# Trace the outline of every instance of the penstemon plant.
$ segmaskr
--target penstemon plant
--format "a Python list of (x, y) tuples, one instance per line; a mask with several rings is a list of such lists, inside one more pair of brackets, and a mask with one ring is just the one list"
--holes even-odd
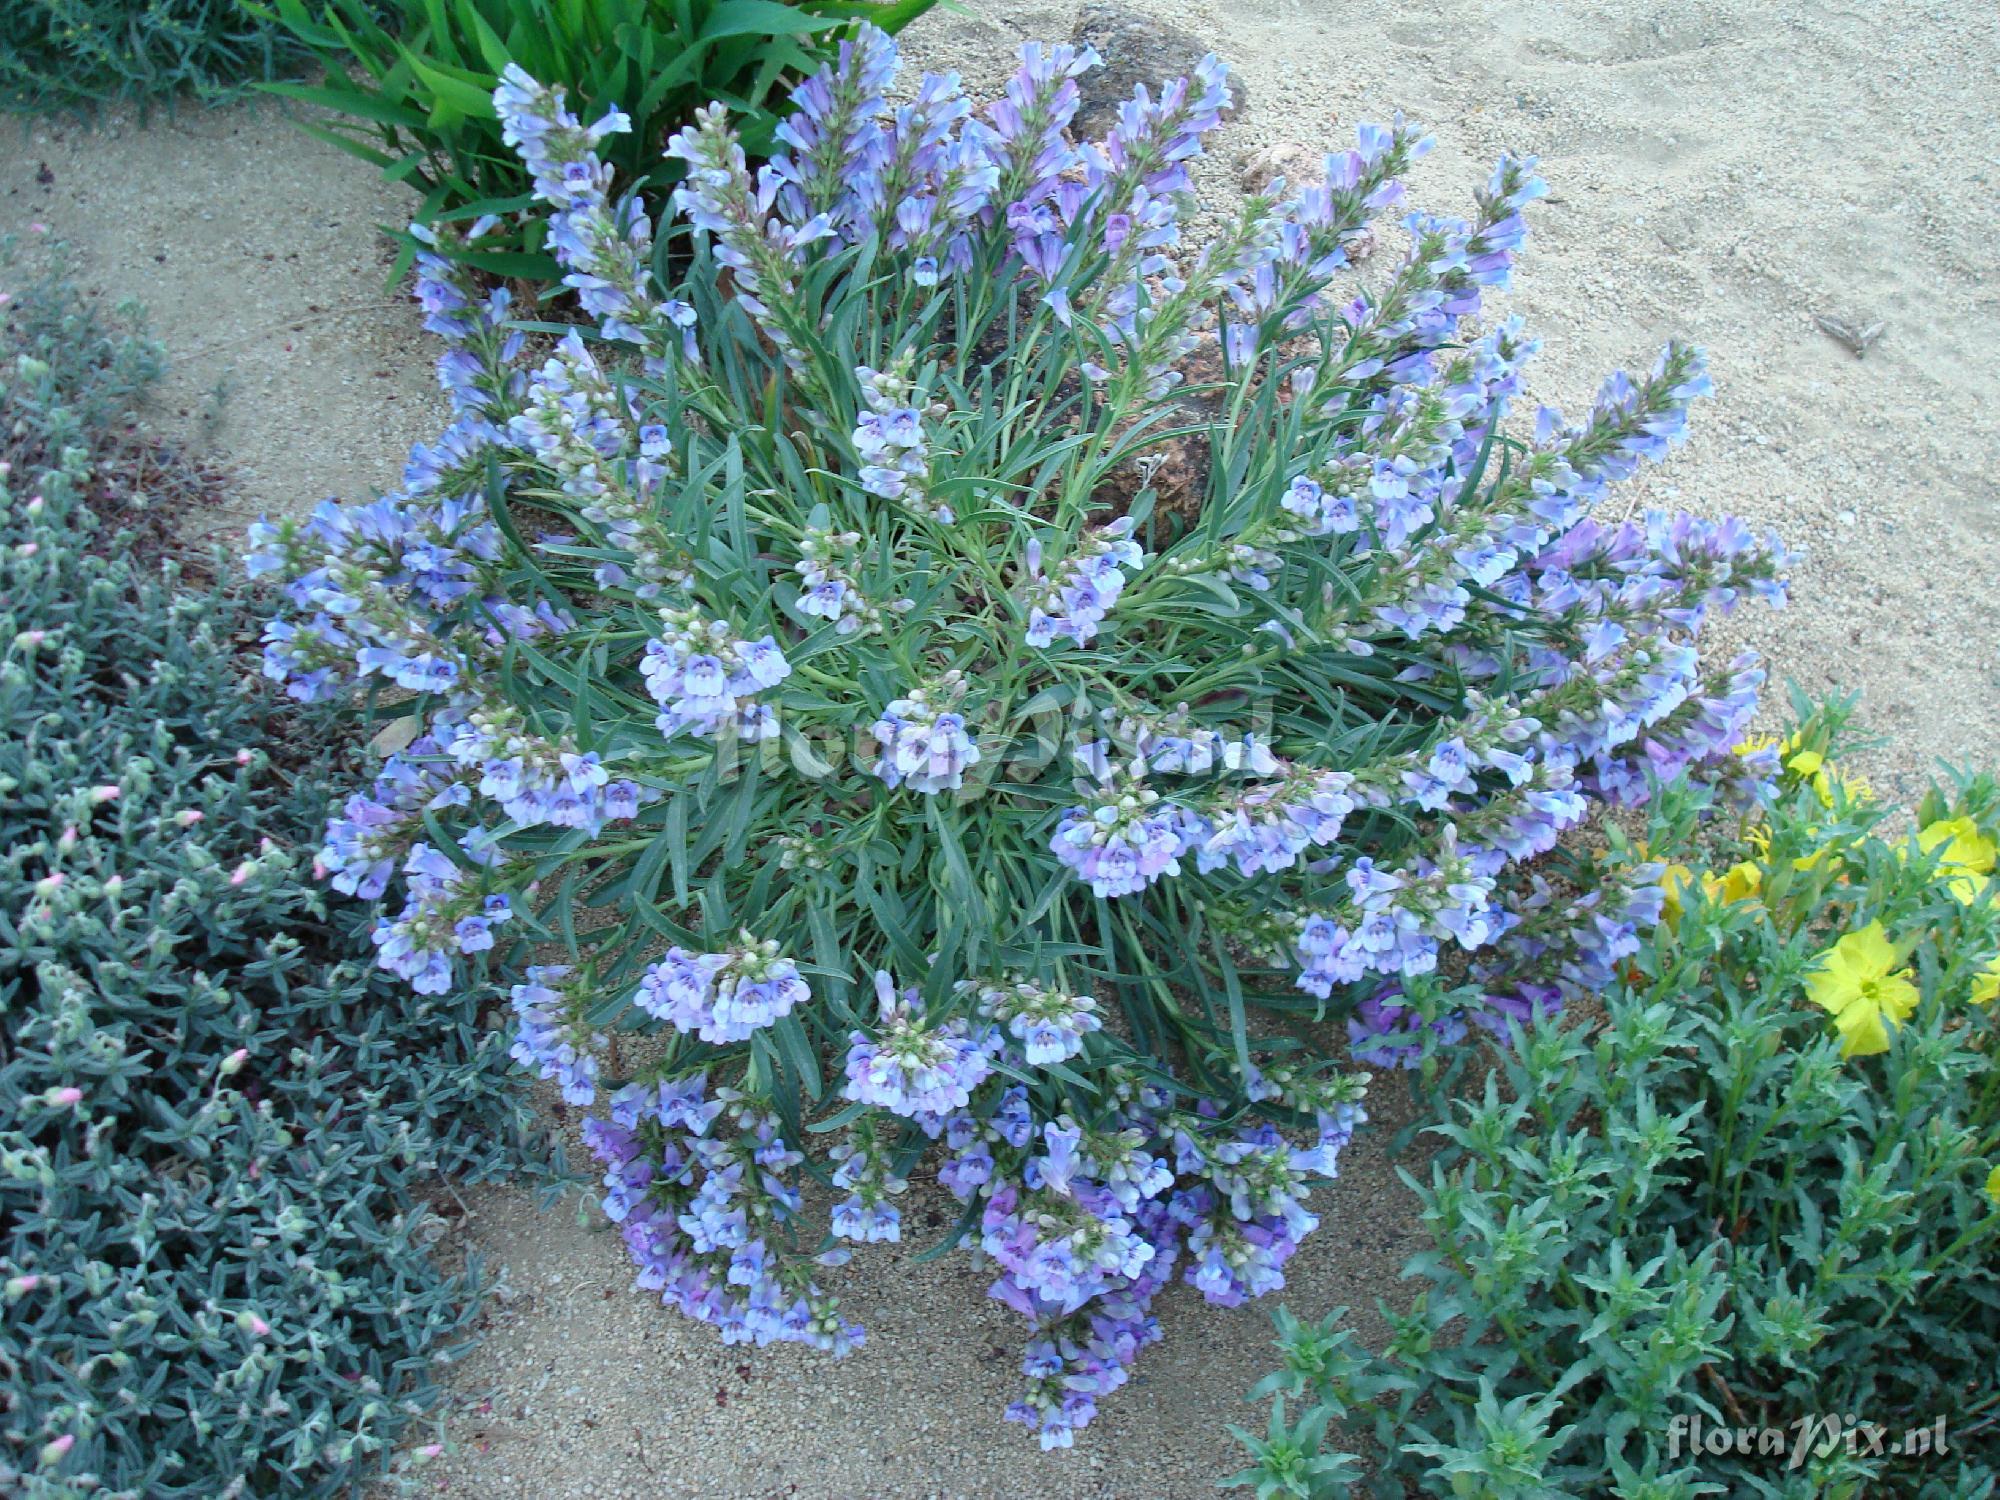
[[(870, 30), (796, 92), (780, 155), (754, 175), (720, 106), (674, 137), (676, 256), (636, 196), (615, 197), (597, 146), (627, 123), (615, 112), (587, 126), (518, 70), (494, 97), (550, 213), (548, 238), (595, 330), (526, 323), (443, 252), (422, 258), (419, 291), (459, 416), (385, 500), (255, 529), (249, 568), (285, 585), (265, 664), (300, 699), (361, 695), (414, 736), (331, 824), (321, 862), (342, 891), (401, 902), (378, 923), (379, 961), (431, 992), (497, 961), (513, 983), (518, 1058), (581, 1105), (609, 1097), (586, 1127), (642, 1285), (733, 1340), (799, 1340), (841, 1353), (861, 1338), (820, 1283), (850, 1243), (899, 1239), (905, 1186), (923, 1168), (965, 1206), (951, 1233), (996, 1264), (992, 1293), (1027, 1320), (1026, 1391), (1008, 1415), (1064, 1446), (1159, 1332), (1151, 1304), (1175, 1273), (1225, 1307), (1274, 1289), (1357, 1122), (1365, 1077), (1336, 1071), (1311, 1028), (1387, 987), (1435, 1011), (1482, 1013), (1601, 983), (1660, 911), (1658, 870), (1578, 891), (1527, 868), (1600, 801), (1638, 801), (1652, 776), (1713, 764), (1744, 784), (1760, 764), (1730, 756), (1761, 680), (1750, 660), (1704, 666), (1692, 637), (1744, 590), (1781, 598), (1784, 552), (1732, 522), (1588, 519), (1605, 487), (1667, 451), (1706, 380), (1696, 351), (1673, 345), (1646, 380), (1613, 379), (1580, 425), (1544, 411), (1531, 443), (1501, 432), (1532, 345), (1515, 322), (1474, 328), (1486, 292), (1505, 286), (1539, 183), (1528, 160), (1503, 160), (1466, 221), (1410, 215), (1406, 257), (1364, 289), (1348, 264), (1429, 142), (1401, 119), (1329, 158), (1325, 186), (1257, 195), (1200, 251), (1180, 244), (1191, 162), (1227, 104), (1220, 63), (1132, 99), (1105, 141), (1069, 140), (1087, 49), (1027, 47), (1003, 97), (977, 111), (947, 74), (891, 107), (895, 47)], [(1128, 482), (1174, 449), (1206, 453), (1204, 504), (1185, 525)], [(801, 1187), (833, 1187), (830, 1227), (811, 1229)]]

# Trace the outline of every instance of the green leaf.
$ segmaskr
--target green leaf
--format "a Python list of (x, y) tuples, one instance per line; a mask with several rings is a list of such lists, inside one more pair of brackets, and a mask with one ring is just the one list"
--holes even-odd
[(838, 18), (817, 16), (771, 0), (721, 0), (702, 24), (698, 36), (703, 43), (729, 37), (752, 36), (760, 38), (810, 34), (831, 29), (842, 24)]

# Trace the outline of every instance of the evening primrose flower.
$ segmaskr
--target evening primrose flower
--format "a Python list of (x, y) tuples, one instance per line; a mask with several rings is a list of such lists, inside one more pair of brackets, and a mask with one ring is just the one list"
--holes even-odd
[(1995, 958), (1975, 979), (1968, 997), (1968, 1003), (1975, 1005), (1991, 1004), (2000, 994), (2000, 958)]
[(1888, 1026), (1905, 1021), (1918, 1003), (1919, 991), (1911, 981), (1909, 968), (1896, 969), (1898, 955), (1878, 919), (1859, 931), (1848, 934), (1816, 959), (1814, 968), (1804, 977), (1809, 999), (1830, 1013), (1843, 1040), (1843, 1057), (1878, 1054), (1889, 1050)]
[(1771, 739), (1746, 739), (1736, 747), (1736, 755), (1747, 757), (1768, 755), (1799, 781), (1811, 786), (1822, 806), (1833, 807), (1836, 791), (1844, 791), (1849, 802), (1865, 802), (1873, 799), (1873, 788), (1865, 778), (1850, 776), (1832, 763), (1824, 752), (1803, 747), (1796, 734), (1781, 742)]
[[(1762, 870), (1756, 863), (1743, 860), (1720, 875), (1705, 871), (1697, 878), (1709, 905), (1722, 906), (1754, 897), (1761, 890)], [(1685, 907), (1687, 893), (1696, 885), (1697, 877), (1688, 865), (1675, 863), (1666, 867), (1659, 882), (1666, 893), (1662, 908), (1662, 918), (1671, 930), (1676, 930)]]
[(1985, 1190), (1990, 1199), (1994, 1201), (1996, 1205), (2000, 1205), (2000, 1166), (1996, 1166), (1990, 1172), (1985, 1185)]
[(1744, 861), (1736, 864), (1720, 876), (1705, 872), (1702, 878), (1704, 892), (1712, 904), (1723, 905), (1751, 898), (1757, 894), (1761, 887), (1762, 870), (1754, 862)]
[(1994, 869), (1996, 850), (1994, 841), (1982, 835), (1973, 819), (1962, 817), (1934, 821), (1920, 830), (1917, 837), (1918, 847), (1924, 854), (1938, 854), (1938, 875), (1952, 895), (1962, 903), (1970, 904), (1977, 899), (1987, 884), (1986, 876)]
[(1694, 884), (1694, 873), (1686, 864), (1674, 863), (1666, 866), (1660, 878), (1660, 883), (1665, 893), (1662, 909), (1662, 920), (1670, 930), (1676, 930), (1684, 910), (1684, 897)]

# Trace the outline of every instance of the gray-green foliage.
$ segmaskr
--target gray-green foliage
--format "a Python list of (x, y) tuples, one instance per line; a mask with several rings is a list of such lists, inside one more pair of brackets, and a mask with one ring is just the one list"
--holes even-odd
[[(1424, 1181), (1407, 1174), (1431, 1243), (1404, 1267), (1421, 1289), (1378, 1356), (1361, 1347), (1339, 1309), (1316, 1325), (1279, 1314), (1281, 1367), (1251, 1394), (1274, 1402), (1269, 1434), (1239, 1433), (1252, 1462), (1235, 1480), (1265, 1497), (1348, 1494), (1339, 1433), (1369, 1434), (1375, 1492), (1517, 1499), (1541, 1496), (1989, 1496), (2000, 1462), (2000, 1019), (1991, 992), (1998, 924), (1989, 883), (1948, 859), (1945, 848), (1973, 849), (1989, 868), (2000, 797), (1991, 778), (1973, 778), (1917, 808), (1922, 843), (1885, 830), (1891, 813), (1797, 761), (1767, 825), (1718, 840), (1713, 867), (1738, 876), (1704, 895), (1689, 835), (1689, 796), (1669, 795), (1655, 816), (1650, 847), (1686, 859), (1684, 910), (1660, 929), (1591, 1027), (1544, 1019), (1468, 1098), (1430, 1094), (1446, 1145)], [(1921, 997), (1882, 1054), (1845, 1057), (1827, 1012), (1812, 1006), (1803, 980), (1840, 938), (1879, 921)], [(1689, 1421), (1707, 1429), (1777, 1429), (1784, 1452), (1690, 1452)], [(1947, 1453), (1896, 1457), (1892, 1444), (1943, 1417)], [(1789, 746), (1824, 753), (1829, 722), (1821, 715)], [(1821, 1420), (1795, 1467), (1801, 1419), (1839, 1417), (1838, 1440)], [(1960, 818), (1961, 839), (1948, 847), (1933, 835)], [(1883, 1427), (1878, 1453), (1854, 1419)]]
[(37, 110), (167, 96), (185, 92), (209, 102), (253, 82), (289, 75), (307, 61), (306, 49), (273, 21), (251, 12), (240, 0), (6, 0), (0, 7), (0, 105), (13, 109)]
[(0, 945), (0, 1493), (33, 1497), (335, 1494), (354, 1487), (428, 1399), (433, 1364), (476, 1312), (477, 1267), (449, 1275), (429, 1260), (423, 1195), (435, 1171), (476, 1179), (511, 1169), (525, 1144), (523, 1104), (505, 1080), (505, 1044), (478, 1024), (476, 998), (422, 999), (374, 979), (363, 935), (332, 919), (306, 875), (336, 764), (276, 741), (269, 693), (244, 681), (238, 654), (255, 636), (243, 602), (132, 558), (136, 537), (112, 513), (137, 464), (120, 414), (159, 369), (156, 349), (97, 327), (72, 294), (48, 288), (13, 308), (0, 353)]

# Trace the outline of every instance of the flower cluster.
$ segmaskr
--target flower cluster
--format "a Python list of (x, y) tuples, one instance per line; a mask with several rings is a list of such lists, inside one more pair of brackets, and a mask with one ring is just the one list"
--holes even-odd
[[(1027, 47), (1001, 98), (980, 107), (946, 74), (891, 103), (895, 46), (864, 26), (795, 95), (771, 160), (753, 174), (725, 108), (709, 107), (666, 146), (686, 175), (660, 218), (612, 182), (597, 149), (625, 120), (578, 121), (557, 92), (510, 71), (494, 103), (533, 174), (551, 248), (592, 327), (529, 356), (517, 309), (462, 270), (491, 225), (439, 229), (416, 264), (454, 420), (385, 498), (255, 528), (249, 567), (283, 589), (264, 670), (300, 700), (393, 698), (418, 733), (330, 823), (320, 865), (344, 892), (385, 903), (378, 957), (428, 993), (497, 970), (517, 1010), (515, 1057), (578, 1103), (610, 1097), (588, 1132), (641, 1285), (732, 1339), (850, 1348), (859, 1336), (820, 1284), (844, 1248), (900, 1238), (905, 1184), (933, 1170), (997, 1272), (991, 1291), (1028, 1324), (1018, 1420), (1064, 1445), (1160, 1335), (1153, 1300), (1177, 1276), (1221, 1306), (1270, 1292), (1316, 1218), (1307, 1201), (1359, 1123), (1362, 1083), (1263, 1019), (1321, 1001), (1372, 1062), (1401, 1065), (1424, 1036), (1495, 1030), (1606, 983), (1666, 908), (1657, 867), (1557, 887), (1537, 863), (1597, 811), (1687, 774), (1748, 807), (1767, 795), (1775, 758), (1734, 755), (1762, 679), (1755, 661), (1704, 659), (1700, 633), (1743, 599), (1780, 600), (1787, 554), (1730, 519), (1595, 516), (1609, 487), (1670, 450), (1707, 383), (1698, 351), (1674, 344), (1645, 378), (1615, 377), (1581, 421), (1516, 412), (1535, 342), (1486, 306), (1509, 282), (1540, 182), (1529, 160), (1503, 158), (1462, 220), (1406, 212), (1403, 177), (1430, 144), (1408, 121), (1362, 129), (1314, 188), (1256, 194), (1194, 248), (1183, 243), (1190, 170), (1230, 97), (1218, 61), (1134, 95), (1101, 141), (1070, 136), (1088, 49)], [(831, 1223), (805, 1224), (803, 1142), (831, 1132)], [(1200, 515), (1170, 514), (1146, 486), (1163, 460), (1195, 465)], [(1393, 212), (1408, 250), (1363, 286), (1349, 272)], [(612, 1027), (646, 1029), (646, 1048), (604, 1047)]]
[(878, 970), (874, 977), (880, 1024), (875, 1034), (853, 1032), (845, 1063), (845, 1097), (918, 1121), (934, 1120), (969, 1105), (971, 1093), (991, 1074), (995, 1039), (991, 1031), (974, 1032), (959, 1019), (929, 1025), (920, 993), (913, 988), (898, 992), (890, 975)]
[(839, 1317), (838, 1302), (817, 1286), (808, 1268), (782, 1254), (784, 1235), (801, 1211), (800, 1193), (789, 1177), (805, 1159), (783, 1139), (781, 1122), (732, 1088), (709, 1089), (704, 1074), (667, 1083), (629, 1086), (613, 1097), (608, 1118), (594, 1117), (585, 1126), (585, 1142), (606, 1168), (604, 1210), (620, 1231), (638, 1271), (636, 1283), (685, 1315), (713, 1325), (727, 1343), (798, 1342), (842, 1356), (861, 1343), (863, 1330)]
[(1102, 789), (1091, 803), (1065, 810), (1050, 844), (1055, 856), (1099, 897), (1127, 896), (1143, 890), (1164, 876), (1181, 874), (1181, 856), (1204, 844), (1210, 833), (1209, 825), (1187, 809), (1162, 800), (1159, 793), (1143, 786), (1115, 783)]
[(769, 739), (779, 732), (777, 718), (757, 696), (785, 680), (791, 669), (775, 639), (768, 635), (754, 641), (742, 639), (726, 624), (690, 611), (661, 611), (664, 632), (647, 640), (639, 669), (647, 691), (662, 709), (654, 721), (660, 733), (669, 738), (684, 732), (697, 736), (712, 736), (727, 726), (746, 741)]
[(918, 688), (888, 704), (871, 730), (881, 752), (872, 770), (889, 788), (907, 786), (913, 791), (928, 795), (963, 787), (965, 770), (981, 761), (982, 753), (970, 734), (963, 712), (939, 704), (962, 701), (963, 687), (953, 674), (949, 674), (933, 689)]
[(690, 953), (676, 946), (648, 968), (632, 1000), (637, 1009), (715, 1044), (746, 1041), (758, 1029), (770, 1026), (810, 998), (809, 988), (792, 961), (779, 955), (776, 941), (757, 942), (746, 930), (735, 948), (716, 953)]
[(1040, 542), (1029, 542), (1024, 567), (1032, 588), (1025, 639), (1030, 646), (1047, 648), (1059, 637), (1087, 646), (1115, 604), (1125, 584), (1125, 573), (1143, 567), (1144, 552), (1131, 538), (1135, 526), (1129, 515), (1088, 532), (1074, 556), (1065, 559), (1054, 576), (1043, 580)]
[(1038, 1067), (1070, 1060), (1082, 1050), (1086, 1035), (1102, 1030), (1095, 999), (1088, 995), (1074, 996), (1040, 986), (1026, 979), (1015, 979), (1003, 984), (976, 986), (976, 997), (981, 1013), (1002, 1025), (1018, 1041), (1027, 1064)]
[(856, 531), (837, 532), (809, 525), (799, 544), (800, 558), (793, 566), (803, 585), (796, 606), (800, 614), (830, 622), (837, 633), (844, 636), (860, 632), (879, 633), (886, 629), (891, 615), (904, 613), (913, 606), (909, 600), (897, 599), (884, 608), (868, 599), (854, 575), (855, 553), (862, 536)]
[(853, 372), (866, 406), (850, 436), (861, 463), (858, 479), (866, 493), (895, 502), (948, 526), (956, 517), (950, 505), (933, 501), (927, 493), (929, 451), (923, 425), (926, 413), (909, 404), (914, 391), (906, 375), (897, 371), (875, 371), (862, 366)]

